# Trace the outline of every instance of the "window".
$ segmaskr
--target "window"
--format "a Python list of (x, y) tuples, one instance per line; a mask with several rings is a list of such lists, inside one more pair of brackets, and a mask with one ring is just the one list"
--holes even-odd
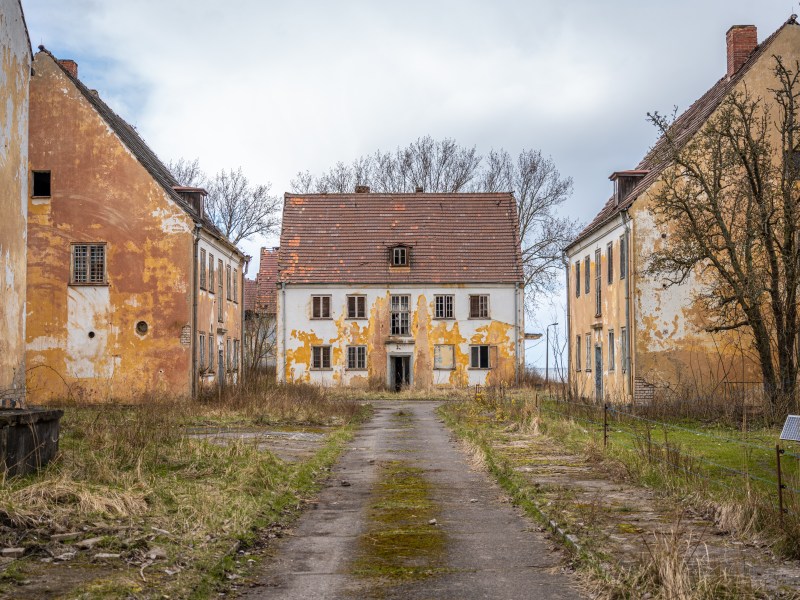
[(623, 373), (627, 372), (628, 366), (629, 346), (628, 333), (627, 328), (622, 327), (621, 330), (621, 361), (622, 359), (621, 369)]
[(208, 291), (213, 294), (215, 291), (215, 262), (213, 254), (209, 254), (208, 271)]
[(397, 246), (392, 249), (392, 266), (408, 266), (408, 248), (401, 246)]
[(106, 247), (104, 243), (98, 244), (72, 244), (72, 273), (71, 284), (102, 284), (106, 283)]
[(222, 299), (223, 297), (223, 262), (220, 258), (218, 261), (217, 277), (218, 285), (218, 296), (217, 300), (218, 312), (218, 322), (222, 323), (224, 319), (224, 304)]
[(614, 331), (609, 329), (608, 336), (608, 370), (611, 371), (615, 370), (615, 348)]
[(584, 280), (585, 294), (589, 295), (590, 291), (591, 282), (590, 268), (591, 264), (589, 255), (584, 258)]
[(206, 364), (206, 338), (205, 334), (201, 332), (199, 335), (199, 367), (201, 371), (205, 370)]
[(434, 345), (434, 369), (447, 370), (451, 370), (455, 369), (454, 345)]
[(232, 343), (231, 338), (226, 338), (226, 346), (227, 360), (226, 367), (227, 371), (230, 371), (232, 367), (232, 352), (231, 345)]
[(489, 295), (470, 295), (470, 311), (469, 318), (489, 318)]
[(595, 296), (596, 316), (601, 316), (601, 252), (599, 248), (595, 252)]
[(470, 346), (470, 368), (477, 369), (488, 369), (496, 367), (497, 357), (497, 346), (481, 345)]
[(592, 361), (591, 352), (591, 334), (587, 333), (585, 336), (585, 371), (589, 372), (592, 370), (591, 365), (591, 359)]
[(405, 295), (393, 295), (391, 298), (391, 324), (390, 322), (391, 335), (409, 335), (410, 331), (409, 326), (409, 296)]
[(231, 273), (231, 266), (227, 264), (225, 268), (226, 272), (226, 286), (227, 300), (232, 300), (232, 296)]
[(434, 318), (439, 319), (454, 319), (454, 314), (453, 309), (454, 299), (454, 295), (434, 295)]
[(239, 350), (240, 352), (239, 344), (239, 340), (234, 338), (233, 343), (233, 367), (234, 371), (238, 371), (239, 365)]
[(613, 284), (613, 242), (609, 242), (607, 245), (607, 278), (608, 284)]
[(215, 345), (213, 333), (209, 331), (208, 340), (208, 350), (209, 368), (209, 372), (214, 373), (216, 369), (215, 368), (215, 360), (214, 351)]
[(624, 235), (620, 237), (620, 255), (619, 259), (620, 263), (620, 279), (625, 279), (627, 274), (627, 243), (626, 236)]
[(202, 248), (200, 252), (199, 271), (199, 285), (201, 289), (205, 289), (207, 287), (206, 274), (206, 251)]
[(352, 370), (366, 370), (366, 346), (360, 345), (362, 346), (347, 346), (347, 369)]
[(233, 282), (232, 280), (233, 288), (233, 302), (238, 304), (238, 272), (236, 268), (233, 271)]
[(349, 295), (347, 298), (347, 319), (366, 319), (366, 297), (362, 295)]
[(51, 197), (51, 175), (50, 171), (33, 171), (32, 176), (32, 197)]
[(575, 357), (576, 371), (581, 371), (581, 343), (582, 337), (579, 333), (576, 337), (576, 347), (575, 345), (576, 350)]
[(330, 319), (331, 317), (330, 307), (331, 301), (331, 297), (329, 296), (314, 295), (312, 298), (312, 319)]
[(312, 363), (311, 368), (315, 370), (329, 369), (331, 368), (330, 353), (331, 349), (330, 346), (312, 346)]
[(576, 297), (580, 297), (581, 293), (581, 262), (577, 261), (575, 264), (575, 283)]

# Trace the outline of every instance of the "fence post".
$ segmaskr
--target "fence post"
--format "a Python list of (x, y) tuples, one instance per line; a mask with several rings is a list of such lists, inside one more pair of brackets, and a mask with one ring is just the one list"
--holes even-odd
[(608, 442), (608, 404), (604, 404), (603, 409), (603, 445), (604, 449), (607, 448)]
[(776, 443), (776, 460), (777, 476), (778, 490), (779, 512), (779, 522), (781, 527), (783, 527), (784, 521), (783, 491), (786, 487), (782, 481), (781, 456), (785, 451)]

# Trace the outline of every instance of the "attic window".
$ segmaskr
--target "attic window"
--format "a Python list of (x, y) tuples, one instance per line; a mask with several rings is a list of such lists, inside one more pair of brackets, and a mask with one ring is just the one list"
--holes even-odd
[(51, 197), (51, 171), (33, 171), (32, 176), (32, 197)]
[(397, 246), (392, 249), (392, 255), (391, 266), (408, 266), (408, 249), (403, 246)]

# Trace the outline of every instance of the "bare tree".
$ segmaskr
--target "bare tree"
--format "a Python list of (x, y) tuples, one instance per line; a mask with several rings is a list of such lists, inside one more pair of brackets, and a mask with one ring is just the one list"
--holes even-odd
[(279, 223), (280, 198), (270, 195), (271, 184), (252, 184), (240, 168), (221, 171), (212, 177), (207, 176), (200, 167), (198, 159), (189, 160), (181, 158), (176, 161), (170, 161), (168, 167), (178, 181), (185, 186), (206, 188), (208, 195), (205, 205), (208, 218), (220, 229), (231, 242), (235, 244), (254, 235), (268, 235), (274, 231)]
[(277, 319), (274, 313), (248, 311), (245, 322), (245, 337), (244, 341), (245, 359), (245, 367), (248, 374), (252, 375), (264, 370), (268, 362), (275, 359), (277, 335)]
[(749, 332), (760, 364), (764, 389), (773, 406), (782, 398), (793, 398), (797, 387), (798, 289), (800, 282), (800, 248), (797, 241), (800, 210), (798, 145), (799, 141), (800, 63), (788, 68), (779, 57), (775, 57), (775, 86), (767, 99), (754, 97), (746, 90), (730, 93), (716, 113), (690, 141), (684, 142), (672, 126), (674, 120), (655, 113), (648, 116), (663, 136), (663, 159), (671, 162), (653, 204), (657, 225), (670, 232), (669, 243), (656, 250), (648, 264), (648, 273), (664, 278), (669, 286), (693, 280), (698, 284), (695, 295), (710, 319), (707, 331), (743, 330)]
[(427, 192), (484, 192), (507, 191), (514, 192), (518, 207), (525, 279), (529, 307), (533, 307), (542, 295), (557, 288), (560, 283), (559, 271), (563, 266), (562, 250), (575, 236), (577, 229), (575, 221), (557, 215), (558, 208), (572, 193), (572, 180), (561, 176), (551, 158), (545, 157), (537, 150), (524, 150), (514, 159), (506, 150), (492, 151), (483, 159), (473, 147), (463, 147), (450, 137), (437, 141), (425, 135), (403, 148), (390, 152), (377, 151), (370, 155), (359, 158), (350, 165), (341, 162), (316, 179), (308, 172), (299, 172), (291, 184), (295, 193), (352, 193), (356, 185), (367, 185), (377, 193), (410, 193), (421, 187)]

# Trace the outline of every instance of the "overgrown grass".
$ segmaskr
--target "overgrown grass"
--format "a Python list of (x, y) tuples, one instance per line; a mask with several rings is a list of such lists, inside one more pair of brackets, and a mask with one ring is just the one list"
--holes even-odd
[[(255, 542), (260, 528), (289, 519), (330, 466), (368, 409), (351, 399), (335, 398), (312, 386), (269, 386), (196, 402), (165, 398), (148, 398), (139, 405), (65, 406), (58, 457), (38, 475), (6, 480), (0, 483), (0, 520), (5, 523), (0, 540), (4, 545), (27, 547), (22, 569), (34, 573), (39, 558), (48, 558), (53, 551), (52, 533), (80, 531), (80, 538), (96, 536), (102, 538), (92, 551), (121, 553), (121, 562), (113, 577), (87, 583), (72, 594), (83, 597), (128, 597), (133, 584), (137, 596), (207, 597), (224, 582), (231, 555), (238, 547)], [(311, 424), (333, 426), (323, 446), (310, 459), (295, 463), (284, 462), (252, 440), (240, 439), (218, 444), (189, 435), (192, 427), (199, 424), (217, 426), (257, 426), (269, 423)], [(147, 552), (156, 547), (166, 554), (165, 560), (147, 560)], [(71, 550), (72, 541), (56, 546), (57, 551)], [(71, 564), (80, 569), (80, 556)]]

